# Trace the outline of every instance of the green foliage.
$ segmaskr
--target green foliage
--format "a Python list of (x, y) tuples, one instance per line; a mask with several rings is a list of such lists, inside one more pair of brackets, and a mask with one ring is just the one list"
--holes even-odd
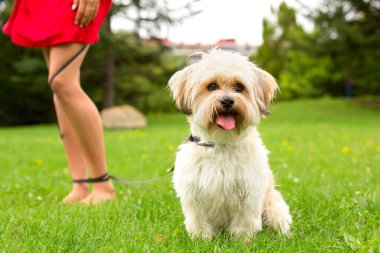
[(122, 41), (126, 39), (128, 44), (128, 48), (124, 47), (118, 47), (116, 62), (116, 104), (128, 103), (133, 105), (145, 112), (172, 111), (174, 108), (170, 95), (166, 87), (168, 80), (173, 73), (185, 64), (181, 59), (170, 54), (167, 48), (163, 47), (158, 41), (151, 41), (147, 43), (142, 43), (137, 37), (132, 34), (123, 34), (118, 34), (118, 40)]
[(317, 10), (312, 14), (315, 22), (315, 38), (319, 46), (317, 50), (317, 56), (328, 55), (334, 59), (334, 78), (331, 80), (333, 85), (338, 86), (340, 90), (344, 90), (344, 86), (348, 79), (352, 79), (356, 95), (371, 94), (380, 94), (380, 73), (378, 70), (380, 55), (380, 28), (379, 24), (380, 16), (380, 6), (377, 0), (340, 0), (338, 1), (324, 1), (325, 8), (321, 8)]
[[(276, 184), (289, 206), (293, 221), (291, 236), (282, 236), (265, 227), (250, 241), (222, 234), (214, 240), (191, 240), (185, 230), (180, 204), (173, 189), (170, 175), (152, 184), (126, 186), (115, 182), (117, 197), (114, 202), (98, 206), (63, 205), (61, 201), (70, 190), (71, 185), (69, 172), (60, 137), (55, 126), (47, 125), (23, 127), (0, 128), (0, 166), (2, 173), (2, 182), (0, 186), (0, 249), (5, 252), (232, 252), (375, 252), (380, 252), (380, 137), (378, 133), (380, 119), (379, 110), (360, 106), (343, 100), (299, 100), (276, 103), (271, 106), (272, 114), (261, 122), (260, 131), (264, 142), (270, 151), (269, 161), (276, 178)], [(167, 168), (173, 165), (177, 146), (183, 142), (189, 132), (185, 117), (180, 114), (155, 114), (148, 117), (149, 127), (137, 130), (105, 131), (105, 137), (110, 174), (130, 180), (142, 180), (164, 175)]]
[(380, 16), (380, 7), (375, 0), (325, 0), (317, 10), (308, 10), (307, 15), (314, 24), (314, 30), (307, 34), (297, 22), (294, 9), (288, 7), (285, 3), (281, 3), (278, 10), (274, 11), (277, 17), (275, 21), (263, 20), (263, 36), (264, 42), (254, 59), (277, 78), (282, 92), (282, 98), (312, 97), (325, 95), (342, 96), (346, 93), (349, 81), (353, 86), (354, 95), (359, 96), (367, 94), (380, 94), (380, 73), (377, 68), (380, 57), (380, 28), (379, 24)]
[(285, 69), (281, 71), (279, 76), (281, 92), (280, 97), (285, 99), (289, 99), (303, 97), (315, 97), (319, 96), (325, 92), (324, 88), (321, 84), (328, 82), (330, 77), (333, 63), (329, 57), (319, 58), (316, 59), (303, 52), (296, 52), (292, 51), (288, 53), (287, 58), (291, 64), (287, 64)]
[(103, 73), (98, 69), (104, 69), (104, 59), (107, 48), (107, 46), (111, 46), (115, 57), (115, 74), (114, 78), (116, 95), (115, 104), (118, 105), (127, 103), (136, 107), (143, 112), (174, 111), (174, 107), (169, 93), (165, 88), (170, 77), (177, 69), (182, 67), (184, 63), (181, 59), (170, 54), (165, 53), (167, 49), (163, 47), (157, 42), (143, 42), (135, 33), (119, 32), (110, 37), (103, 34), (104, 38), (93, 46), (85, 61), (82, 71), (82, 84), (86, 90), (94, 100), (100, 109), (103, 101), (103, 85), (102, 87)]
[[(273, 75), (278, 79), (281, 92), (280, 98), (295, 98), (304, 96), (309, 97), (320, 95), (322, 89), (317, 87), (316, 80), (320, 82), (321, 78), (325, 77), (329, 70), (329, 64), (325, 65), (328, 59), (323, 59), (318, 62), (308, 53), (311, 44), (309, 40), (308, 35), (297, 22), (295, 10), (289, 7), (285, 3), (281, 3), (278, 10), (276, 12), (277, 16), (277, 20), (273, 22), (264, 19), (263, 24), (263, 45), (259, 48), (257, 53), (254, 58), (257, 63)], [(324, 69), (319, 69), (321, 67)]]
[(1, 85), (0, 90), (0, 125), (30, 124), (37, 123), (50, 122), (55, 119), (54, 110), (51, 97), (51, 92), (47, 83), (47, 70), (43, 58), (41, 50), (31, 49), (27, 49), (15, 46), (11, 44), (4, 34), (0, 33), (1, 48), (0, 53), (0, 81)]

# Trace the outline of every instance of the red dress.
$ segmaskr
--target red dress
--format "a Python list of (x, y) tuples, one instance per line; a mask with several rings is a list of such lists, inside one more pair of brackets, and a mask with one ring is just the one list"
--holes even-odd
[(75, 42), (93, 44), (99, 40), (99, 30), (112, 4), (112, 0), (100, 0), (98, 12), (94, 21), (91, 21), (87, 27), (80, 28), (79, 26), (74, 24), (74, 22), (77, 10), (73, 11), (72, 8), (73, 0), (16, 0), (14, 4), (11, 16), (3, 28), (4, 33), (10, 36), (13, 43), (27, 47), (46, 47), (64, 43)]

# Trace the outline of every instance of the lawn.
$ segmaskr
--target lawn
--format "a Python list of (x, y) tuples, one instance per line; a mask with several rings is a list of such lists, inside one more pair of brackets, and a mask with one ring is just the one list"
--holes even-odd
[[(259, 128), (267, 148), (271, 151), (270, 164), (275, 173), (278, 186), (289, 206), (294, 220), (291, 236), (282, 236), (265, 227), (249, 244), (240, 238), (236, 238), (222, 234), (213, 241), (191, 240), (186, 234), (179, 202), (175, 195), (169, 174), (161, 180), (149, 184), (128, 186), (115, 182), (118, 195), (116, 201), (98, 206), (65, 205), (60, 202), (70, 189), (70, 178), (59, 136), (55, 125), (23, 127), (0, 128), (0, 168), (2, 181), (0, 185), (0, 252), (353, 252), (380, 252), (380, 107), (362, 107), (353, 102), (342, 100), (289, 101), (277, 102), (271, 107), (272, 115), (263, 120)], [(149, 127), (141, 130), (127, 130), (105, 131), (110, 174), (129, 180), (142, 180), (165, 174), (166, 169), (173, 165), (176, 148), (186, 137), (188, 130), (184, 116), (177, 114), (149, 115)]]

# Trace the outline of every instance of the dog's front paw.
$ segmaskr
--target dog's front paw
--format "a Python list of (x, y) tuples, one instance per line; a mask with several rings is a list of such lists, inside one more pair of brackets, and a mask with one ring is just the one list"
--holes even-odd
[(193, 239), (197, 238), (210, 239), (216, 237), (217, 233), (215, 229), (210, 225), (209, 224), (205, 224), (201, 225), (201, 223), (199, 221), (186, 219), (185, 222), (186, 231), (188, 232), (189, 236)]
[(195, 237), (201, 234), (201, 227), (200, 223), (192, 219), (187, 218), (184, 223), (186, 228), (186, 231), (191, 235), (194, 237)]
[(290, 230), (290, 226), (292, 223), (292, 219), (288, 211), (274, 216), (272, 216), (272, 221), (271, 219), (270, 226), (272, 227), (277, 231), (278, 231), (282, 234), (286, 235), (289, 234)]
[(290, 214), (288, 205), (286, 203), (279, 192), (275, 190), (268, 192), (266, 200), (266, 204), (264, 209), (263, 216), (264, 222), (274, 229), (282, 234), (289, 234), (290, 230), (290, 226), (292, 223), (292, 219)]
[(214, 230), (206, 229), (201, 229), (199, 230), (189, 229), (187, 226), (186, 229), (189, 235), (192, 239), (200, 238), (208, 240), (210, 240), (216, 237), (217, 235), (217, 234)]
[(262, 223), (261, 218), (259, 218), (257, 219), (252, 220), (249, 222), (245, 222), (243, 221), (238, 223), (232, 224), (228, 227), (228, 232), (233, 235), (243, 235), (249, 237), (253, 237), (254, 235), (262, 230)]
[(289, 234), (290, 230), (290, 226), (292, 223), (292, 218), (286, 205), (283, 205), (282, 208), (272, 208), (269, 212), (265, 213), (264, 217), (265, 223), (266, 223), (271, 227), (282, 234)]

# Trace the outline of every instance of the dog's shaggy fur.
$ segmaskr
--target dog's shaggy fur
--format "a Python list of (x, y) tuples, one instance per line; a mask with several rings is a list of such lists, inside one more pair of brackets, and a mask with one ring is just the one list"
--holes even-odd
[(268, 152), (263, 144), (256, 127), (262, 116), (268, 114), (268, 106), (278, 87), (273, 77), (265, 71), (259, 68), (245, 57), (237, 53), (213, 49), (209, 53), (201, 55), (201, 60), (175, 73), (169, 81), (169, 87), (178, 108), (187, 115), (192, 134), (197, 141), (189, 141), (181, 145), (177, 154), (173, 179), (175, 189), (180, 200), (185, 218), (186, 229), (191, 236), (201, 236), (205, 238), (215, 237), (222, 230), (232, 234), (242, 234), (250, 237), (262, 229), (262, 220), (271, 227), (283, 233), (288, 233), (292, 221), (288, 207), (279, 192), (275, 190), (273, 176), (269, 166), (267, 156)]

